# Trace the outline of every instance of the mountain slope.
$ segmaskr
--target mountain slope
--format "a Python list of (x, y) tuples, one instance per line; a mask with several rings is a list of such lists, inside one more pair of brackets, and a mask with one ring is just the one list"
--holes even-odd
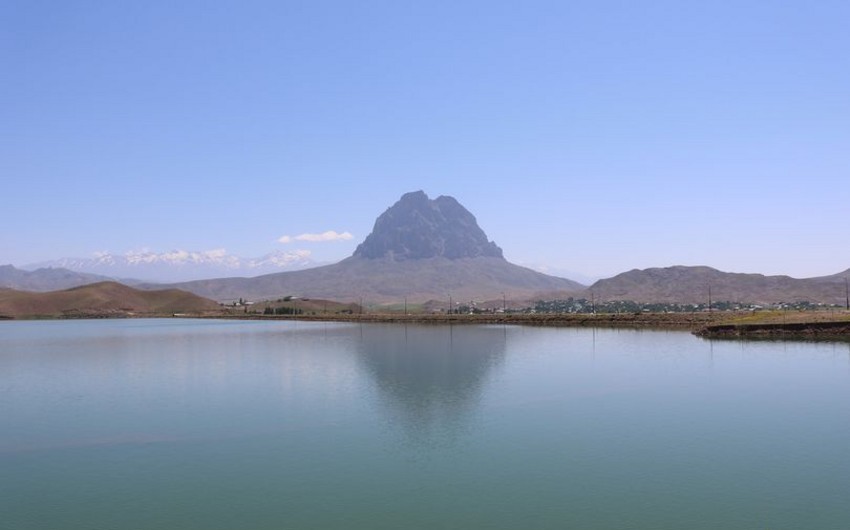
[(180, 283), (173, 286), (216, 300), (265, 299), (293, 295), (355, 301), (361, 298), (370, 302), (399, 301), (406, 297), (412, 302), (446, 298), (450, 295), (457, 299), (480, 299), (501, 297), (503, 292), (509, 296), (528, 296), (541, 292), (577, 292), (585, 287), (570, 280), (550, 276), (509, 263), (502, 256), (502, 250), (493, 242), (489, 241), (473, 215), (453, 198), (442, 196), (432, 201), (421, 191), (406, 194), (378, 218), (372, 232), (350, 257), (336, 264), (307, 270), (266, 275), (253, 278), (231, 278)]
[(177, 312), (195, 312), (214, 311), (220, 309), (217, 303), (190, 293), (174, 289), (150, 291), (143, 291), (113, 282), (102, 282), (60, 291), (46, 292), (26, 292), (9, 289), (0, 289), (0, 315), (8, 317), (42, 316), (101, 315), (142, 314), (169, 314)]
[(400, 301), (406, 297), (411, 301), (423, 301), (446, 298), (450, 295), (458, 300), (499, 298), (503, 295), (519, 297), (544, 292), (576, 292), (586, 288), (569, 280), (549, 276), (510, 263), (502, 259), (483, 257), (452, 260), (439, 257), (421, 260), (396, 261), (384, 258), (371, 260), (362, 258), (351, 257), (336, 264), (312, 269), (275, 274), (252, 278), (233, 278), (180, 283), (172, 286), (217, 300), (226, 301), (242, 298), (253, 300), (277, 298), (288, 295), (328, 298), (337, 300), (356, 301), (360, 298), (370, 302)]
[(822, 277), (812, 278), (814, 280), (819, 281), (842, 282), (846, 280), (850, 280), (850, 268), (839, 273), (832, 275)]
[(845, 284), (841, 275), (804, 279), (798, 279), (787, 276), (767, 276), (760, 274), (748, 274), (723, 272), (709, 267), (695, 266), (675, 266), (665, 268), (635, 269), (595, 283), (589, 288), (599, 300), (630, 300), (638, 302), (703, 303), (708, 301), (709, 287), (713, 301), (727, 301), (765, 304), (802, 301), (843, 304), (845, 300)]

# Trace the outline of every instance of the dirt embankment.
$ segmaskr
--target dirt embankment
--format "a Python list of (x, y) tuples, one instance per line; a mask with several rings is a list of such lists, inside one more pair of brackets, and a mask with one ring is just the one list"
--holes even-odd
[(826, 322), (746, 324), (727, 324), (709, 325), (694, 332), (699, 336), (707, 338), (731, 339), (750, 338), (784, 339), (826, 340), (837, 338), (844, 340), (850, 339), (850, 321), (830, 321)]
[(757, 339), (850, 340), (850, 311), (799, 311), (795, 312), (775, 311), (765, 311), (706, 325), (695, 331), (698, 336), (715, 339)]
[(406, 314), (398, 312), (351, 314), (326, 314), (274, 315), (241, 314), (236, 312), (223, 317), (242, 319), (320, 321), (394, 323), (449, 324), (509, 324), (590, 327), (609, 327), (695, 330), (714, 322), (720, 322), (723, 317), (718, 313), (673, 313), (585, 314), (522, 314), (518, 313), (456, 314)]

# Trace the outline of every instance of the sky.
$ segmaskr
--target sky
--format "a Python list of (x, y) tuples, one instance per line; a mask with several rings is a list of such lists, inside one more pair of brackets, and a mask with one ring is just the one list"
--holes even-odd
[[(843, 1), (642, 1), (472, 2), (324, 1), (5, 1), (0, 2), (0, 161), (5, 228), (0, 232), (0, 262), (21, 265), (61, 257), (84, 257), (103, 252), (223, 249), (248, 258), (282, 250), (307, 249), (318, 262), (347, 257), (370, 231), (375, 219), (404, 193), (422, 189), (431, 196), (452, 195), (468, 208), (510, 261), (564, 274), (600, 278), (635, 268), (704, 264), (724, 270), (809, 277), (836, 273), (850, 267), (850, 178), (850, 3)], [(343, 237), (308, 237), (331, 232)]]

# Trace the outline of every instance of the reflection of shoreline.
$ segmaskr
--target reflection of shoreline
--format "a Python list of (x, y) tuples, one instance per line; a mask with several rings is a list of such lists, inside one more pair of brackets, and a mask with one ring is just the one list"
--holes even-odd
[(721, 323), (742, 315), (751, 316), (751, 313), (704, 312), (684, 313), (648, 313), (598, 313), (594, 314), (582, 313), (526, 313), (438, 314), (369, 313), (363, 314), (322, 314), (290, 316), (273, 316), (241, 314), (193, 317), (203, 319), (248, 320), (283, 320), (365, 323), (431, 324), (436, 325), (461, 324), (482, 324), (617, 328), (635, 329), (684, 330), (695, 330), (714, 323)]
[(506, 337), (503, 329), (495, 327), (479, 327), (370, 325), (362, 327), (362, 338), (357, 347), (358, 360), (375, 381), (381, 401), (391, 416), (391, 422), (400, 424), (409, 435), (420, 440), (435, 436), (452, 435), (463, 429), (477, 405), (491, 369), (504, 359)]
[(357, 326), (350, 324), (261, 323), (163, 320), (61, 322), (41, 323), (16, 323), (14, 332), (0, 338), (0, 420), (7, 432), (0, 436), (0, 456), (75, 449), (193, 443), (280, 433), (291, 427), (285, 408), (309, 391), (331, 400), (343, 393), (357, 367), (353, 349)]
[[(455, 315), (437, 314), (408, 314), (379, 313), (359, 315), (314, 315), (298, 316), (298, 320), (320, 322), (443, 325), (508, 325), (554, 327), (566, 327), (671, 331), (690, 331), (697, 335), (709, 338), (760, 339), (763, 335), (771, 340), (808, 341), (831, 341), (850, 342), (850, 318), (818, 311), (796, 312), (782, 317), (789, 322), (778, 322), (775, 314), (754, 315), (750, 312), (719, 312), (671, 313), (608, 313), (586, 314), (571, 313), (553, 314), (459, 314)], [(293, 317), (280, 316), (270, 317), (254, 315), (234, 315), (221, 317), (206, 316), (198, 318), (216, 318), (228, 320), (293, 320)]]

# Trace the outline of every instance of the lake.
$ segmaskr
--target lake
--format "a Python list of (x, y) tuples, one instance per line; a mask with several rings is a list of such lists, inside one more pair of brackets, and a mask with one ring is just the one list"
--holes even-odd
[(624, 529), (850, 529), (850, 346), (841, 343), (711, 342), (678, 332), (489, 326), (441, 326), (160, 319), (128, 320), (0, 322), (0, 528), (9, 529), (417, 529), (527, 528)]

